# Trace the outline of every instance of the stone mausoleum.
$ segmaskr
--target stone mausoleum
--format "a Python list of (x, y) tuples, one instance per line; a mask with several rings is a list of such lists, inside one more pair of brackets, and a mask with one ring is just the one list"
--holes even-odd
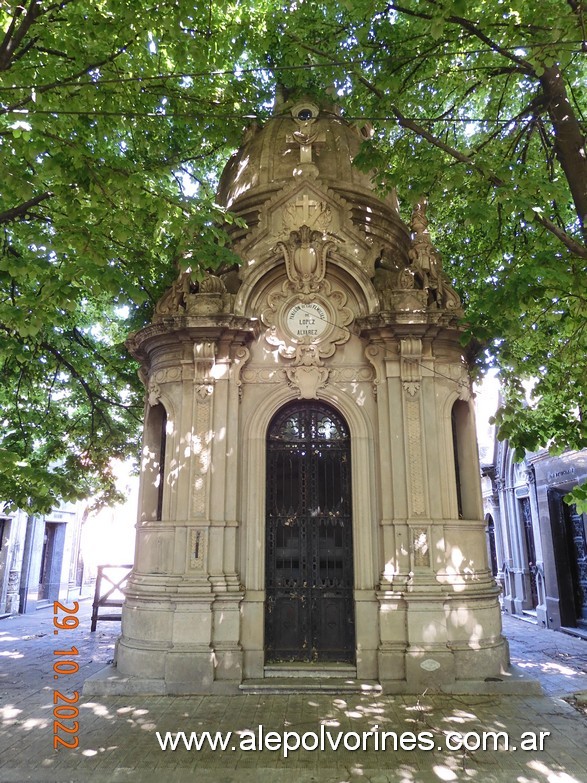
[(244, 220), (231, 227), (232, 247), (243, 263), (225, 273), (206, 274), (199, 284), (183, 273), (158, 303), (152, 324), (129, 338), (130, 351), (141, 361), (147, 392), (142, 474), (135, 563), (127, 590), (117, 651), (117, 678), (127, 678), (128, 689), (165, 693), (225, 693), (323, 684), (383, 688), (385, 692), (463, 691), (507, 676), (507, 644), (502, 636), (497, 587), (488, 566), (470, 379), (459, 342), (460, 300), (445, 276), (429, 234), (424, 200), (415, 209), (409, 226), (401, 220), (395, 195), (379, 198), (369, 178), (351, 163), (366, 135), (332, 107), (304, 100), (276, 102), (274, 114), (263, 127), (253, 126), (222, 174), (218, 200)]

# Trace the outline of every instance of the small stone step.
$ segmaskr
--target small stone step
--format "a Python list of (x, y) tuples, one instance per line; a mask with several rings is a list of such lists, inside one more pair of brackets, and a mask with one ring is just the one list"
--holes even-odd
[(328, 677), (321, 679), (314, 677), (282, 677), (272, 676), (261, 679), (251, 679), (243, 681), (239, 687), (243, 693), (258, 694), (281, 694), (286, 695), (300, 693), (332, 694), (351, 693), (380, 693), (382, 689), (380, 683), (373, 681), (364, 681), (348, 678)]
[(313, 663), (297, 663), (293, 664), (281, 664), (265, 665), (264, 670), (265, 678), (314, 678), (318, 679), (339, 678), (345, 678), (356, 679), (356, 667), (348, 664), (340, 663), (322, 664), (318, 665)]

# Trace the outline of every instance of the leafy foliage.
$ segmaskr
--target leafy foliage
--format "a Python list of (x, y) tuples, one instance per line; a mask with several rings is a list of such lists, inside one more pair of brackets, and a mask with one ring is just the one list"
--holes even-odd
[[(6, 36), (0, 46), (0, 230), (0, 365), (2, 369), (0, 457), (0, 497), (13, 504), (46, 511), (59, 496), (72, 499), (100, 489), (108, 499), (114, 490), (108, 460), (137, 449), (143, 405), (135, 364), (124, 350), (123, 338), (149, 320), (153, 304), (181, 266), (213, 267), (232, 259), (220, 228), (225, 213), (214, 202), (215, 176), (228, 152), (240, 139), (245, 105), (257, 105), (266, 99), (268, 86), (252, 78), (234, 78), (232, 70), (247, 58), (242, 31), (244, 18), (255, 19), (262, 11), (242, 4), (130, 3), (124, 1), (32, 3), (0, 7), (0, 24)], [(228, 67), (231, 75), (210, 73)]]
[[(505, 402), (498, 415), (502, 438), (508, 437), (516, 448), (532, 450), (549, 444), (556, 450), (587, 447), (587, 431), (584, 420), (587, 293), (587, 156), (585, 143), (586, 79), (586, 6), (573, 0), (466, 2), (462, 0), (393, 0), (385, 5), (364, 0), (335, 7), (323, 3), (301, 4), (294, 14), (283, 15), (273, 44), (287, 63), (302, 51), (308, 64), (331, 65), (319, 73), (332, 79), (342, 97), (347, 115), (372, 118), (374, 133), (356, 163), (373, 172), (381, 190), (397, 188), (408, 218), (411, 205), (424, 195), (430, 199), (434, 238), (467, 309), (469, 348), (480, 372), (497, 366), (505, 388)], [(527, 407), (522, 379), (535, 379), (533, 407)], [(303, 88), (304, 73), (294, 72), (293, 87)]]
[[(0, 5), (0, 216), (0, 360), (3, 382), (0, 392), (0, 498), (42, 511), (58, 497), (72, 498), (100, 489), (106, 499), (113, 490), (108, 458), (135, 451), (142, 417), (141, 393), (134, 364), (123, 347), (124, 336), (148, 322), (154, 303), (182, 265), (198, 270), (233, 262), (221, 224), (227, 217), (214, 200), (216, 176), (250, 120), (267, 116), (276, 81), (294, 92), (336, 90), (346, 116), (373, 123), (374, 133), (356, 163), (372, 173), (381, 191), (397, 187), (408, 218), (412, 202), (427, 194), (435, 240), (443, 254), (445, 267), (466, 302), (470, 347), (480, 369), (497, 366), (506, 385), (506, 402), (499, 416), (502, 431), (520, 449), (551, 443), (559, 449), (587, 446), (583, 412), (585, 385), (587, 158), (585, 151), (585, 8), (582, 0), (491, 0), (317, 1), (285, 5), (273, 0), (195, 3), (110, 0)], [(526, 408), (521, 379), (535, 378), (536, 408)]]
[(570, 505), (575, 505), (576, 512), (580, 514), (587, 514), (587, 485), (583, 484), (575, 487), (575, 488), (563, 498), (565, 502)]

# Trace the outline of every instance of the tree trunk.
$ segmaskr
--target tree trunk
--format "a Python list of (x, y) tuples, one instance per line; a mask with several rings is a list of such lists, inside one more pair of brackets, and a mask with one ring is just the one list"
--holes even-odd
[(587, 154), (585, 138), (568, 97), (563, 77), (558, 66), (555, 65), (546, 69), (540, 80), (545, 97), (549, 116), (553, 123), (555, 138), (555, 151), (559, 162), (566, 176), (580, 223), (584, 240), (587, 241)]

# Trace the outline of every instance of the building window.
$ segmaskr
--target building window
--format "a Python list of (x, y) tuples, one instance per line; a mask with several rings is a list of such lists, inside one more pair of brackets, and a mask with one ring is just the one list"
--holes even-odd
[(493, 518), (490, 514), (487, 514), (485, 519), (486, 521), (486, 530), (487, 540), (488, 558), (491, 572), (494, 577), (497, 576), (498, 570), (498, 566), (495, 535), (495, 526)]
[(479, 481), (477, 469), (476, 438), (473, 416), (469, 404), (458, 399), (453, 405), (451, 415), (454, 463), (458, 517), (468, 519), (478, 519), (480, 511), (478, 507), (478, 494), (476, 490)]
[(167, 424), (167, 411), (161, 402), (149, 409), (145, 430), (143, 452), (144, 510), (145, 518), (158, 521), (162, 519), (163, 510)]

